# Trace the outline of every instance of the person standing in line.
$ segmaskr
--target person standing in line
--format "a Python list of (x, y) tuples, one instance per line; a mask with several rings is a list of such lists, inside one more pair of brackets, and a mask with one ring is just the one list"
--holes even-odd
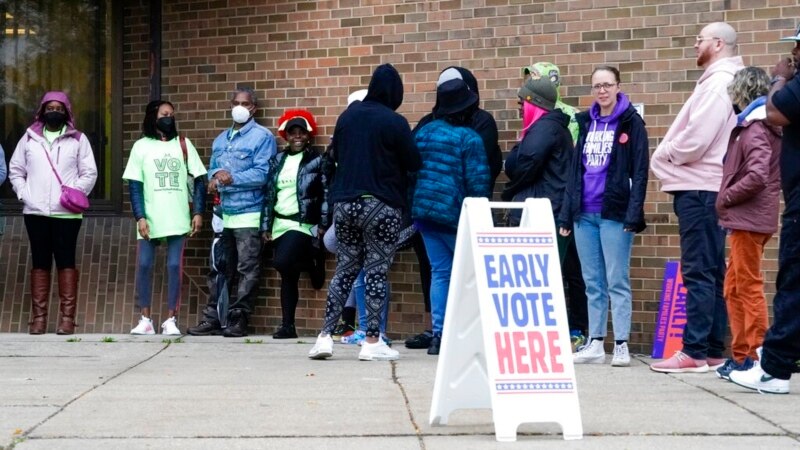
[(366, 337), (358, 357), (362, 360), (396, 360), (400, 354), (380, 339), (379, 321), (386, 300), (387, 274), (393, 259), (402, 222), (402, 213), (406, 205), (408, 173), (417, 171), (421, 163), (407, 120), (395, 111), (403, 101), (403, 83), (397, 70), (389, 64), (383, 64), (374, 70), (365, 100), (351, 104), (338, 118), (332, 138), (333, 153), (332, 162), (336, 165), (328, 200), (335, 205), (333, 214), (338, 245), (336, 271), (329, 285), (324, 325), (308, 355), (312, 359), (325, 359), (333, 356), (333, 341), (331, 334), (336, 326), (359, 271), (365, 268), (367, 315), (368, 319)]
[(270, 160), (270, 177), (266, 187), (266, 196), (261, 221), (261, 231), (264, 242), (272, 245), (274, 252), (273, 265), (281, 277), (281, 300), (282, 322), (277, 331), (271, 336), (275, 339), (285, 339), (296, 338), (295, 313), (299, 299), (298, 285), (301, 272), (308, 269), (314, 289), (320, 289), (324, 281), (324, 259), (320, 260), (319, 256), (321, 241), (328, 227), (327, 200), (327, 179), (323, 171), (322, 157), (311, 145), (317, 130), (317, 125), (313, 115), (307, 110), (287, 110), (279, 119), (278, 133), (287, 143), (286, 148)]
[(723, 292), (725, 265), (725, 233), (719, 225), (715, 205), (722, 178), (722, 163), (730, 134), (736, 124), (736, 119), (727, 90), (736, 72), (744, 67), (742, 58), (737, 55), (737, 33), (728, 23), (716, 22), (705, 26), (695, 40), (696, 64), (704, 69), (692, 94), (683, 106), (653, 155), (651, 165), (654, 173), (662, 183), (661, 190), (673, 195), (673, 206), (678, 219), (681, 253), (681, 270), (686, 292), (687, 319), (682, 337), (683, 347), (671, 357), (650, 366), (653, 371), (669, 373), (703, 373), (723, 365), (727, 316)]
[(87, 137), (75, 128), (73, 111), (67, 93), (52, 90), (42, 97), (33, 122), (18, 143), (9, 163), (8, 177), (19, 201), (23, 203), (23, 217), (30, 244), (33, 267), (30, 274), (32, 310), (29, 333), (36, 335), (46, 333), (51, 281), (51, 271), (54, 258), (58, 272), (58, 289), (61, 316), (56, 334), (74, 334), (79, 274), (76, 265), (76, 246), (83, 215), (67, 209), (61, 203), (62, 183), (87, 195), (91, 192), (97, 179), (97, 169), (92, 149)]
[[(570, 336), (573, 352), (587, 344), (588, 320), (586, 289), (583, 279), (581, 265), (577, 250), (575, 239), (571, 236), (561, 238), (565, 241), (563, 245), (565, 254), (561, 256), (562, 262), (562, 273), (565, 289), (565, 295), (568, 307), (568, 322), (570, 330)], [(577, 109), (563, 102), (560, 92), (561, 79), (559, 67), (549, 62), (538, 62), (522, 68), (523, 82), (532, 76), (538, 78), (542, 77), (549, 78), (556, 88), (557, 94), (555, 109), (559, 109), (570, 118), (568, 128), (572, 137), (573, 143), (577, 143), (578, 135), (578, 125), (576, 119)]]
[(792, 56), (778, 62), (771, 72), (772, 80), (766, 106), (767, 122), (772, 126), (781, 126), (783, 131), (780, 164), (780, 174), (785, 206), (783, 213), (779, 247), (779, 266), (776, 284), (777, 291), (773, 301), (773, 324), (767, 331), (764, 339), (759, 362), (747, 371), (735, 371), (730, 373), (730, 380), (740, 386), (764, 393), (789, 394), (791, 374), (800, 372), (800, 77), (798, 73), (800, 66), (800, 26), (794, 35), (780, 40), (793, 42)]
[(592, 71), (591, 82), (595, 100), (589, 110), (578, 114), (579, 136), (559, 221), (561, 236), (568, 236), (574, 228), (575, 240), (581, 261), (588, 300), (590, 343), (574, 354), (573, 362), (577, 364), (593, 363), (600, 364), (605, 362), (604, 338), (607, 333), (607, 320), (610, 298), (615, 343), (611, 366), (626, 367), (630, 365), (628, 342), (631, 327), (632, 297), (630, 282), (630, 261), (634, 234), (645, 230), (644, 205), (647, 190), (649, 154), (648, 137), (644, 122), (621, 89), (620, 73), (616, 67), (598, 66)]
[(439, 355), (456, 243), (456, 238), (462, 203), (466, 197), (490, 197), (492, 188), (490, 171), (480, 136), (469, 125), (477, 108), (478, 97), (462, 79), (452, 79), (437, 87), (436, 119), (421, 128), (414, 137), (422, 159), (422, 167), (417, 174), (413, 195), (412, 218), (423, 239), (432, 270), (431, 297), (432, 338), (427, 353), (431, 355)]
[(219, 193), (223, 214), (223, 234), (222, 241), (226, 261), (228, 286), (233, 286), (234, 275), (238, 274), (237, 296), (229, 305), (227, 326), (222, 332), (214, 295), (210, 297), (198, 326), (189, 328), (188, 333), (194, 335), (222, 334), (226, 337), (242, 337), (248, 334), (248, 322), (259, 285), (261, 242), (259, 230), (265, 195), (264, 188), (269, 176), (269, 161), (277, 152), (276, 142), (272, 133), (266, 128), (257, 123), (254, 118), (258, 104), (255, 92), (250, 87), (239, 87), (234, 92), (230, 103), (233, 125), (224, 131), (213, 141), (209, 175), (208, 191), (212, 194)]
[[(570, 118), (555, 106), (557, 92), (554, 84), (547, 78), (530, 77), (523, 84), (518, 93), (520, 110), (523, 128), (520, 134), (520, 140), (511, 151), (505, 162), (505, 171), (509, 179), (501, 196), (504, 201), (524, 202), (528, 198), (548, 198), (551, 202), (554, 218), (559, 214), (567, 181), (569, 165), (573, 149), (573, 143), (567, 127)], [(521, 217), (521, 210), (517, 209), (509, 212), (509, 225), (518, 227)], [(558, 242), (560, 260), (565, 254), (563, 247), (567, 239), (563, 239)]]
[[(156, 100), (148, 103), (142, 125), (142, 137), (134, 143), (122, 178), (129, 182), (131, 205), (137, 228), (137, 256), (136, 289), (138, 303), (142, 317), (129, 334), (138, 335), (153, 335), (155, 331), (151, 317), (152, 277), (156, 250), (163, 242), (167, 248), (168, 312), (167, 318), (161, 325), (162, 335), (181, 335), (176, 319), (180, 303), (183, 255), (186, 235), (193, 236), (202, 229), (202, 216), (205, 206), (205, 167), (190, 140), (178, 135), (173, 104), (164, 100)], [(189, 190), (187, 182), (193, 185), (191, 218), (189, 203)]]
[(765, 71), (757, 67), (748, 67), (737, 72), (728, 90), (737, 115), (737, 125), (732, 132), (723, 165), (723, 177), (716, 203), (720, 225), (729, 231), (730, 255), (724, 283), (724, 292), (732, 337), (731, 344), (732, 356), (715, 372), (719, 378), (728, 379), (732, 371), (750, 369), (757, 358), (756, 349), (761, 346), (768, 324), (768, 315), (761, 265), (764, 247), (777, 230), (780, 198), (780, 173), (779, 169), (781, 129), (766, 122), (766, 102), (770, 79)]
[[(499, 143), (497, 124), (491, 113), (480, 108), (480, 95), (477, 80), (471, 71), (463, 67), (451, 66), (441, 72), (436, 84), (437, 88), (447, 81), (454, 79), (462, 79), (478, 99), (478, 105), (473, 113), (467, 126), (477, 132), (481, 138), (489, 167), (492, 190), (499, 174), (502, 170), (503, 158)], [(431, 313), (430, 293), (431, 283), (431, 267), (422, 237), (418, 232), (411, 242), (419, 261), (420, 275), (426, 312)], [(425, 330), (424, 332), (408, 338), (405, 342), (405, 346), (410, 349), (429, 349), (433, 335), (433, 330)], [(439, 104), (435, 104), (431, 112), (420, 119), (412, 131), (415, 136), (422, 127), (439, 118), (436, 113)]]

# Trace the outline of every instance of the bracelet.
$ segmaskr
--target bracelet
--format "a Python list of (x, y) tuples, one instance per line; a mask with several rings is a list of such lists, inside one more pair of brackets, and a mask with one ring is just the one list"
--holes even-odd
[(784, 77), (779, 75), (773, 77), (770, 82), (770, 86), (772, 86), (778, 82), (780, 81), (784, 81), (787, 79)]

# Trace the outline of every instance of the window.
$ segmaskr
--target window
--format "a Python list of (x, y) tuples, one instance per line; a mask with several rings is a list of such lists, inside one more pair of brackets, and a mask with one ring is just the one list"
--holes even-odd
[[(120, 32), (115, 33), (113, 16), (121, 17), (121, 3), (104, 0), (6, 0), (0, 3), (0, 127), (0, 140), (8, 160), (33, 119), (42, 95), (47, 91), (58, 90), (65, 91), (70, 97), (76, 126), (90, 140), (98, 168), (98, 180), (91, 194), (93, 211), (117, 211), (120, 207), (120, 190), (119, 171), (121, 156), (112, 150), (121, 139), (121, 121), (111, 119), (121, 115), (121, 102), (117, 100), (116, 110), (112, 100), (121, 84), (117, 71), (121, 64), (114, 59), (121, 56)], [(0, 190), (3, 207), (17, 212), (21, 208), (9, 183), (5, 183)]]

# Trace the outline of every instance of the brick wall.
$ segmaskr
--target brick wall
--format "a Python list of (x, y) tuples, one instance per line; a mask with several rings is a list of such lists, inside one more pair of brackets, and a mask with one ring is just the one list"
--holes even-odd
[[(212, 139), (228, 124), (229, 93), (238, 83), (254, 86), (261, 97), (260, 122), (274, 131), (276, 119), (286, 107), (310, 108), (321, 127), (316, 143), (324, 147), (350, 92), (367, 86), (371, 72), (379, 63), (390, 62), (401, 72), (405, 85), (405, 100), (399, 111), (413, 123), (430, 110), (435, 98), (434, 84), (440, 70), (454, 64), (470, 68), (478, 79), (483, 107), (496, 117), (504, 152), (510, 149), (520, 126), (516, 106), (516, 91), (520, 83), (520, 67), (538, 60), (552, 61), (561, 67), (564, 101), (584, 109), (590, 104), (589, 74), (596, 64), (614, 64), (622, 70), (623, 88), (633, 101), (645, 103), (645, 116), (653, 150), (689, 94), (701, 72), (695, 65), (692, 44), (704, 23), (726, 20), (739, 31), (740, 51), (746, 63), (769, 68), (780, 54), (788, 54), (791, 45), (776, 40), (794, 30), (800, 7), (795, 0), (652, 1), (648, 0), (457, 0), (429, 1), (373, 0), (283, 1), (175, 1), (163, 2), (163, 96), (176, 104), (179, 129), (193, 140), (207, 162)], [(632, 263), (634, 310), (631, 340), (637, 350), (647, 351), (652, 338), (664, 263), (679, 256), (677, 225), (669, 196), (658, 191), (658, 182), (651, 179), (646, 207), (649, 228), (636, 238)], [(125, 2), (124, 96), (125, 152), (136, 139), (148, 95), (148, 10), (143, 0)], [(16, 218), (11, 234), (4, 238), (1, 268), (9, 264), (0, 283), (5, 283), (6, 299), (0, 311), (0, 331), (23, 331), (29, 307), (21, 298), (26, 280), (25, 237)], [(392, 333), (404, 336), (425, 327), (415, 255), (402, 251), (393, 270)], [(123, 263), (115, 278), (99, 276), (82, 285), (82, 291), (115, 304), (113, 317), (84, 327), (84, 331), (125, 332), (135, 317), (132, 288), (134, 274)], [(93, 234), (80, 250), (99, 266), (90, 270), (111, 270), (106, 260), (133, 258), (133, 224), (125, 219), (86, 219), (84, 234), (103, 229), (103, 239)], [(202, 299), (209, 234), (189, 244), (185, 277), (191, 292), (182, 323), (193, 323)], [(278, 280), (273, 269), (267, 269), (254, 323), (259, 333), (268, 332), (279, 321)], [(320, 327), (325, 291), (315, 292), (303, 277), (297, 326), (309, 333)], [(764, 265), (768, 292), (772, 293), (777, 267), (777, 239), (773, 239), (766, 252)], [(109, 315), (97, 301), (95, 317)], [(13, 266), (5, 256), (13, 243)], [(328, 277), (332, 274), (334, 260), (328, 259)], [(102, 286), (113, 281), (127, 289)], [(9, 292), (14, 292), (14, 303), (8, 303)]]

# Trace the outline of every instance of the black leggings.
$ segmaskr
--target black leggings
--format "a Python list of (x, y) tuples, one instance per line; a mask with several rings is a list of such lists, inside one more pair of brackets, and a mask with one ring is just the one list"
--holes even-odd
[(55, 258), (57, 269), (74, 269), (76, 265), (76, 251), (77, 239), (83, 219), (66, 219), (26, 214), (24, 220), (30, 244), (33, 268), (51, 271), (53, 258)]
[(295, 321), (295, 313), (299, 298), (298, 284), (301, 272), (309, 270), (313, 263), (313, 257), (316, 251), (312, 245), (312, 236), (298, 231), (288, 231), (272, 242), (274, 251), (273, 260), (273, 266), (281, 275), (281, 291), (282, 325), (293, 325)]

